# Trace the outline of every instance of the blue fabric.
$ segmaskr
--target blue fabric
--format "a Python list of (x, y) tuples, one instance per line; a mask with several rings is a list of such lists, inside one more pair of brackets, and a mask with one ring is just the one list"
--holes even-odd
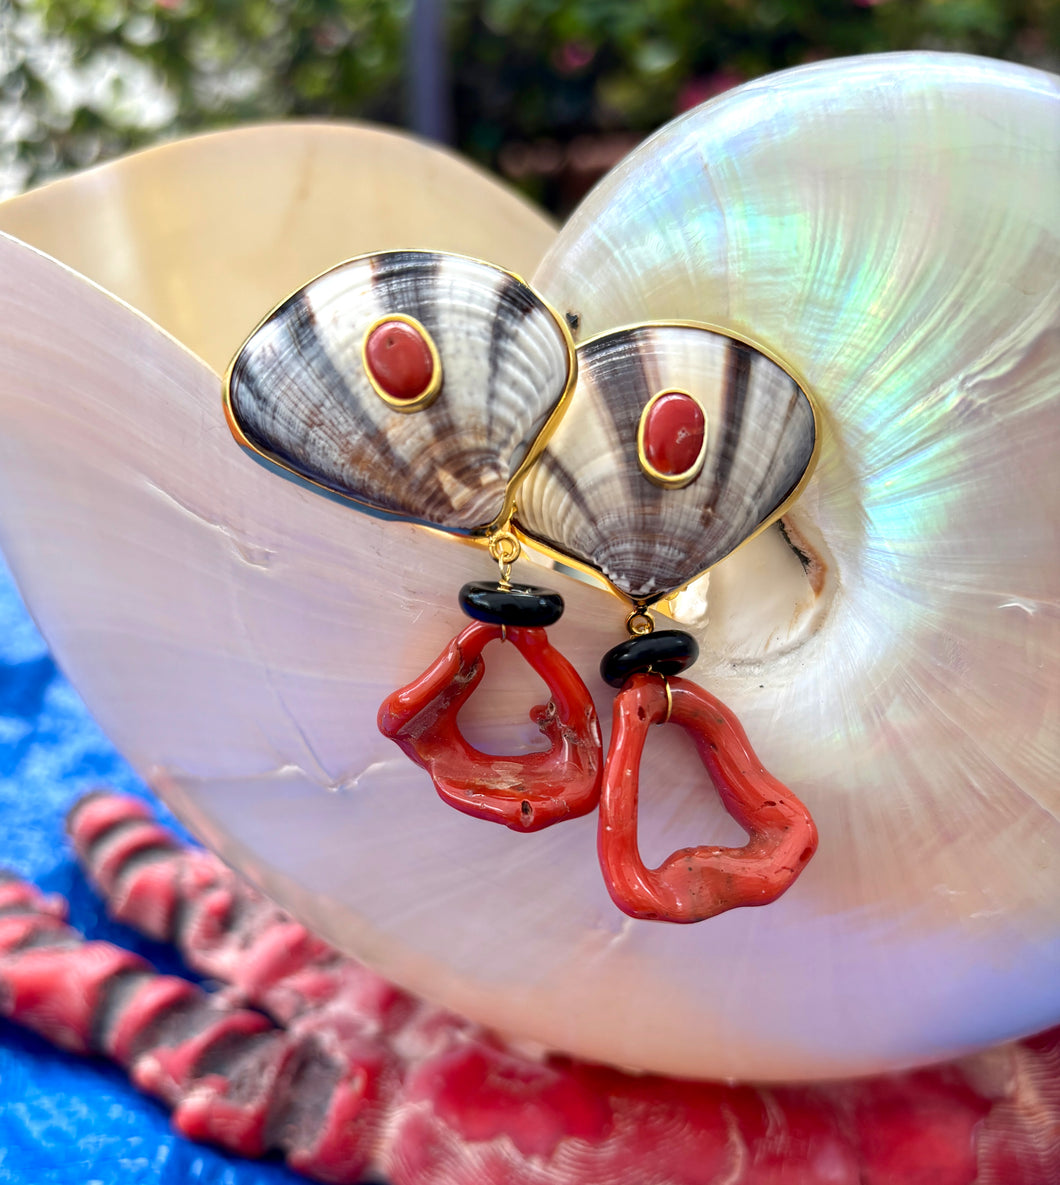
[[(118, 1068), (108, 1063), (66, 1055), (7, 1022), (0, 1021), (0, 1185), (292, 1185), (306, 1180), (275, 1162), (246, 1162), (188, 1142), (170, 1132), (166, 1111), (131, 1087)], [(188, 974), (168, 949), (139, 938), (131, 931), (108, 920), (72, 858), (64, 837), (63, 820), (69, 805), (83, 792), (101, 784), (149, 797), (135, 775), (109, 744), (53, 661), (22, 604), (6, 569), (0, 565), (0, 865), (70, 899), (72, 924), (91, 938), (105, 939), (139, 951), (166, 973)]]

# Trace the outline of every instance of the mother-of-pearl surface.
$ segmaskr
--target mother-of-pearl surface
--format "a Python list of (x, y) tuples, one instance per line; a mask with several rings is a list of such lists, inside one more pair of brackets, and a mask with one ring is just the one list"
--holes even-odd
[[(585, 1055), (680, 1074), (776, 1078), (853, 1073), (939, 1057), (1054, 1023), (1060, 1011), (1060, 835), (1056, 748), (1055, 457), (1057, 345), (1056, 88), (1043, 75), (975, 60), (919, 56), (822, 64), (753, 84), (710, 105), (645, 149), (587, 207), (539, 275), (547, 295), (579, 307), (584, 333), (649, 316), (725, 320), (792, 359), (823, 396), (826, 449), (793, 523), (822, 555), (812, 588), (774, 530), (723, 562), (710, 576), (708, 618), (698, 588), (680, 603), (696, 620), (705, 655), (691, 674), (738, 711), (761, 757), (813, 810), (822, 836), (817, 859), (778, 903), (687, 928), (632, 921), (613, 910), (597, 871), (592, 818), (524, 837), (451, 812), (424, 775), (374, 729), (378, 701), (417, 673), (461, 624), (455, 590), (492, 567), (477, 550), (412, 526), (374, 520), (274, 477), (241, 453), (227, 432), (212, 369), (110, 296), (26, 245), (0, 240), (0, 541), (59, 658), (118, 745), (215, 848), (328, 937), (407, 985), (514, 1034)], [(678, 730), (658, 729), (647, 756), (642, 847), (649, 861), (688, 843), (737, 839)], [(611, 694), (592, 672), (620, 634), (624, 610), (608, 593), (553, 573), (569, 608), (550, 635), (582, 671), (605, 713)], [(533, 742), (527, 683), (509, 652), (496, 653), (470, 731), (492, 714), (498, 746)], [(760, 237), (777, 246), (775, 271), (748, 280), (749, 253)], [(485, 186), (463, 194), (470, 220), (508, 200)], [(638, 238), (657, 201), (673, 221)], [(748, 284), (775, 304), (740, 303)], [(703, 280), (699, 243), (718, 267)], [(694, 143), (664, 155), (694, 125)], [(678, 187), (659, 185), (663, 161)]]

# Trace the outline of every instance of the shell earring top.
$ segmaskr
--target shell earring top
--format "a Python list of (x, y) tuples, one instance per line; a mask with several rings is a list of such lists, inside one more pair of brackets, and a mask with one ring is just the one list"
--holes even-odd
[[(528, 832), (591, 811), (598, 801), (601, 758), (599, 727), (590, 695), (574, 669), (549, 643), (545, 631), (564, 611), (559, 593), (511, 582), (511, 569), (522, 548), (509, 523), (519, 482), (541, 451), (572, 393), (576, 363), (568, 329), (522, 280), (489, 264), (438, 252), (386, 252), (351, 260), (317, 278), (274, 310), (250, 336), (229, 370), (225, 399), (227, 418), (238, 440), (256, 455), (369, 511), (419, 522), (482, 540), (499, 566), (499, 581), (466, 583), (458, 603), (472, 621), (420, 677), (386, 698), (378, 713), (379, 728), (430, 774), (440, 797), (463, 812)], [(549, 687), (551, 700), (530, 713), (549, 742), (545, 752), (506, 756), (483, 753), (465, 741), (456, 716), (484, 676), (483, 650), (490, 641), (511, 642)]]
[(395, 251), (357, 257), (323, 273), (279, 305), (254, 330), (230, 366), (225, 385), (225, 415), (238, 441), (257, 456), (369, 510), (466, 534), (481, 534), (507, 520), (518, 481), (536, 457), (567, 400), (574, 377), (573, 351), (565, 325), (525, 283), (500, 268), (464, 257), (435, 252)]
[(656, 323), (618, 329), (578, 346), (578, 379), (575, 399), (520, 491), (518, 524), (529, 538), (586, 565), (632, 603), (650, 605), (687, 584), (779, 517), (807, 480), (817, 453), (817, 424), (813, 403), (798, 382), (762, 349), (727, 332), (693, 323)]

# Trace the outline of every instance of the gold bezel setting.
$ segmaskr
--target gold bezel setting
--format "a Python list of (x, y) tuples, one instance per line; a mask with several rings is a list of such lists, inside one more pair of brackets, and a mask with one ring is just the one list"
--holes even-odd
[[(638, 461), (645, 476), (655, 485), (668, 489), (680, 489), (692, 483), (702, 470), (708, 451), (710, 424), (706, 411), (690, 392), (671, 387), (660, 390), (649, 399), (642, 410), (637, 429), (637, 451)], [(691, 399), (699, 408), (704, 420), (703, 437), (699, 451), (692, 465), (682, 472), (675, 474), (666, 474), (656, 468), (648, 459), (645, 441), (646, 425), (652, 408), (664, 397), (677, 394)]]
[[(381, 316), (368, 326), (362, 339), (360, 352), (362, 365), (369, 383), (374, 391), (391, 409), (404, 414), (414, 413), (430, 406), (437, 397), (442, 387), (443, 377), (441, 360), (432, 336), (423, 324), (412, 316), (400, 312)], [(431, 375), (427, 386), (418, 394), (411, 398), (403, 399), (391, 395), (381, 386), (373, 372), (367, 357), (368, 342), (373, 333), (384, 325), (396, 322), (407, 325), (417, 332), (428, 348), (431, 360)]]

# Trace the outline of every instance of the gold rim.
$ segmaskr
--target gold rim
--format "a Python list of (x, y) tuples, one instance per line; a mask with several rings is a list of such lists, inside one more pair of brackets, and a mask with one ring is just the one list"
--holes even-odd
[[(708, 451), (710, 424), (705, 410), (689, 392), (676, 388), (667, 388), (659, 391), (649, 399), (642, 411), (637, 430), (637, 449), (638, 461), (644, 473), (654, 484), (666, 489), (680, 489), (692, 483), (701, 471)], [(659, 400), (671, 394), (683, 395), (692, 400), (699, 407), (704, 419), (703, 439), (698, 453), (692, 465), (681, 473), (670, 475), (659, 470), (648, 460), (645, 441), (646, 424), (651, 410)]]
[[(368, 326), (361, 343), (361, 362), (366, 376), (375, 393), (391, 408), (403, 414), (413, 413), (424, 409), (433, 403), (441, 389), (443, 377), (440, 357), (432, 336), (423, 324), (407, 314), (395, 313), (382, 316)], [(390, 395), (378, 382), (370, 367), (367, 356), (368, 341), (374, 331), (382, 326), (394, 322), (405, 324), (414, 329), (427, 344), (431, 360), (431, 376), (427, 386), (413, 398), (403, 400)]]

